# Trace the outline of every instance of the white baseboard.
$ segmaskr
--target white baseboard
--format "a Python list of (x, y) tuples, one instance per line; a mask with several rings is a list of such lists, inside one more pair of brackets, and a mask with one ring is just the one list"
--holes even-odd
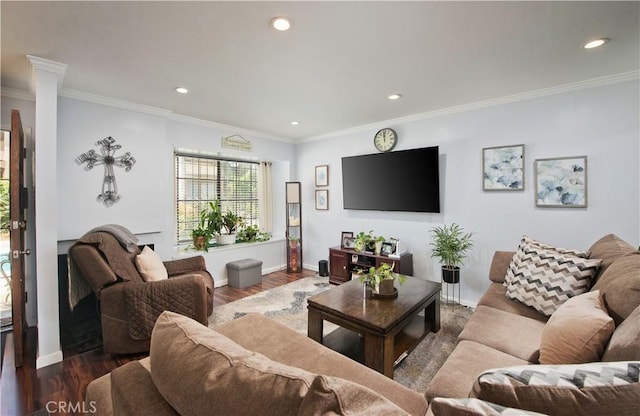
[(36, 369), (38, 369), (54, 364), (58, 363), (63, 361), (63, 355), (62, 351), (56, 351), (56, 352), (42, 356), (38, 357), (36, 360)]

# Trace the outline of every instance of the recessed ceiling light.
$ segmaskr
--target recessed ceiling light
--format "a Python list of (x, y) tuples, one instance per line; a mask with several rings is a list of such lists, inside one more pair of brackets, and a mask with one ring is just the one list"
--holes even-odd
[(601, 38), (589, 42), (584, 45), (585, 50), (586, 49), (590, 49), (599, 47), (605, 44), (610, 39), (606, 38)]
[(402, 95), (400, 94), (392, 94), (388, 96), (388, 99), (391, 100), (396, 100), (402, 97)]
[(293, 126), (296, 126), (300, 124), (298, 121), (291, 121), (291, 123), (289, 123)]
[(276, 17), (271, 20), (270, 25), (275, 29), (279, 31), (285, 31), (290, 29), (292, 25), (292, 21), (288, 18), (284, 17)]
[(176, 87), (174, 90), (179, 93), (181, 94), (185, 94), (188, 93), (188, 89), (183, 87)]

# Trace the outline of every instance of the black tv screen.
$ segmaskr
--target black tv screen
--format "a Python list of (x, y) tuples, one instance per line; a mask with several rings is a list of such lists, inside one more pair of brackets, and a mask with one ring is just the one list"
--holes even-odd
[(438, 146), (424, 148), (348, 157), (342, 157), (343, 201), (344, 209), (440, 213), (439, 194), (439, 185)]

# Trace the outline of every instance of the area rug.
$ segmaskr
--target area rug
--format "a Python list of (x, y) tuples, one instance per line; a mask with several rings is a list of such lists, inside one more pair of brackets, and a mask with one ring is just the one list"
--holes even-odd
[[(254, 295), (215, 308), (209, 322), (209, 327), (213, 328), (217, 326), (250, 313), (261, 313), (303, 334), (307, 334), (307, 316), (306, 299), (330, 288), (328, 277), (315, 276), (303, 279)], [(455, 347), (458, 335), (462, 330), (472, 313), (471, 309), (455, 304), (449, 304), (441, 303), (441, 330), (437, 333), (429, 333), (415, 349), (395, 369), (394, 380), (405, 386), (422, 394), (426, 391), (427, 386), (438, 370)], [(325, 335), (337, 327), (332, 324), (325, 322), (324, 329)]]

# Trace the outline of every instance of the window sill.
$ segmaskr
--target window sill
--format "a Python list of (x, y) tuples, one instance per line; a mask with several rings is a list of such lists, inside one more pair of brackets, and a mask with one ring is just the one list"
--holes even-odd
[(273, 238), (267, 241), (255, 242), (248, 242), (236, 243), (229, 245), (215, 245), (208, 248), (208, 252), (201, 250), (197, 250), (194, 248), (192, 243), (183, 243), (175, 245), (175, 254), (177, 255), (180, 253), (189, 253), (190, 255), (197, 254), (204, 254), (214, 252), (218, 252), (230, 250), (235, 250), (250, 247), (254, 247), (262, 245), (267, 245), (281, 242), (285, 241), (284, 237), (279, 237)]

